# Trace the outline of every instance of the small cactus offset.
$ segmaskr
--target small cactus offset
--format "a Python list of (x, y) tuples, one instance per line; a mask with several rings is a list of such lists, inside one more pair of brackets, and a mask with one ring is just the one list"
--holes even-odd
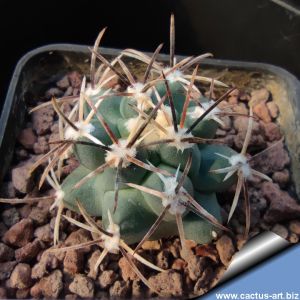
[[(149, 285), (147, 281), (135, 266), (131, 256), (158, 271), (163, 271), (141, 257), (136, 252), (146, 240), (179, 235), (183, 251), (187, 239), (200, 243), (209, 243), (219, 232), (228, 230), (222, 223), (220, 209), (216, 194), (228, 190), (233, 184), (237, 185), (228, 221), (232, 216), (237, 205), (240, 193), (244, 189), (246, 224), (245, 235), (249, 231), (250, 213), (246, 182), (250, 176), (258, 176), (266, 180), (271, 180), (265, 175), (252, 169), (249, 164), (251, 159), (247, 157), (247, 149), (251, 136), (253, 117), (251, 107), (248, 119), (248, 128), (241, 153), (236, 152), (221, 141), (214, 138), (218, 127), (223, 125), (222, 116), (236, 114), (229, 111), (222, 111), (218, 106), (234, 89), (217, 80), (198, 75), (198, 64), (212, 54), (189, 57), (177, 62), (174, 54), (175, 44), (174, 16), (171, 16), (170, 60), (168, 67), (158, 62), (157, 57), (163, 45), (159, 45), (152, 57), (132, 49), (126, 49), (110, 62), (99, 53), (99, 45), (106, 29), (101, 31), (91, 51), (91, 69), (89, 81), (84, 76), (79, 97), (54, 99), (42, 106), (52, 104), (59, 117), (60, 140), (54, 141), (52, 150), (35, 163), (33, 170), (42, 163), (49, 161), (41, 177), (39, 187), (46, 181), (55, 190), (53, 208), (58, 207), (54, 235), (54, 244), (59, 243), (59, 224), (65, 207), (77, 212), (84, 217), (86, 224), (64, 216), (70, 222), (95, 234), (95, 239), (88, 244), (102, 244), (103, 252), (96, 265), (97, 267), (108, 252), (121, 252), (143, 281)], [(60, 183), (60, 175), (64, 160), (73, 153), (81, 165)], [(127, 57), (139, 60), (146, 64), (146, 70), (142, 78), (137, 78), (125, 63)], [(25, 203), (29, 201), (39, 201), (39, 197), (25, 199), (1, 199), (1, 202), (15, 203)], [(216, 86), (228, 89), (219, 99), (213, 100), (212, 95)], [(210, 84), (210, 89), (207, 97), (203, 96), (198, 87), (203, 83)], [(64, 113), (64, 103), (73, 103), (73, 109), (68, 115)], [(92, 217), (100, 217), (103, 221), (101, 227)], [(120, 83), (117, 88), (110, 83), (116, 80)], [(131, 249), (128, 244), (138, 244), (135, 250)], [(71, 247), (60, 248), (61, 252)], [(82, 244), (74, 247), (86, 247)]]

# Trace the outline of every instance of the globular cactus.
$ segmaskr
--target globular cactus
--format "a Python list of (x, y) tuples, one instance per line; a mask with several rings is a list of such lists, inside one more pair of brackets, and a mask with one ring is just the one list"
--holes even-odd
[[(90, 215), (102, 217), (105, 228), (108, 224), (107, 211), (114, 211), (114, 221), (120, 226), (121, 235), (127, 243), (135, 243), (141, 240), (155, 221), (163, 212), (164, 217), (160, 219), (160, 225), (151, 237), (155, 239), (177, 234), (176, 220), (186, 238), (194, 240), (199, 243), (206, 243), (212, 240), (214, 231), (218, 228), (225, 229), (220, 223), (220, 211), (215, 192), (227, 189), (234, 181), (234, 177), (223, 182), (223, 175), (209, 173), (207, 169), (201, 172), (202, 160), (208, 161), (206, 147), (212, 147), (207, 143), (214, 143), (213, 137), (219, 125), (213, 116), (199, 120), (203, 116), (204, 110), (198, 111), (201, 103), (209, 101), (203, 97), (192, 99), (190, 95), (193, 90), (196, 71), (191, 82), (183, 83), (175, 78), (169, 79), (168, 71), (151, 81), (137, 82), (119, 58), (118, 61), (128, 78), (124, 81), (128, 86), (124, 93), (107, 93), (104, 88), (97, 93), (86, 93), (84, 85), (81, 99), (83, 119), (89, 119), (89, 128), (79, 137), (71, 126), (67, 130), (74, 132), (73, 140), (77, 140), (73, 151), (82, 165), (66, 178), (62, 184), (64, 195), (64, 205), (76, 211), (76, 199), (80, 201)], [(214, 145), (214, 151), (225, 155), (235, 153), (225, 145)], [(214, 165), (224, 167), (230, 165), (220, 157), (214, 156)], [(102, 144), (82, 144), (88, 142), (87, 132)], [(204, 175), (210, 182), (209, 188), (201, 182)], [(67, 119), (59, 109), (54, 99), (54, 105), (63, 118)], [(67, 131), (67, 137), (72, 139), (72, 134)], [(190, 159), (190, 164), (185, 172), (185, 168)], [(106, 93), (107, 97), (97, 98)], [(182, 224), (178, 219), (182, 217)], [(187, 86), (188, 92), (184, 91)]]
[[(218, 104), (225, 99), (234, 89), (217, 80), (197, 75), (199, 62), (211, 54), (187, 58), (177, 63), (174, 54), (174, 20), (172, 15), (171, 21), (170, 66), (165, 66), (155, 60), (163, 45), (157, 48), (152, 57), (128, 48), (110, 62), (99, 53), (98, 47), (105, 30), (101, 31), (92, 50), (90, 85), (83, 79), (80, 96), (71, 100), (74, 109), (66, 116), (63, 108), (65, 102), (70, 102), (70, 98), (52, 99), (51, 103), (59, 116), (60, 140), (55, 141), (52, 150), (35, 163), (33, 170), (44, 161), (50, 160), (40, 179), (40, 187), (46, 179), (55, 190), (53, 207), (58, 207), (54, 238), (57, 245), (59, 234), (59, 224), (63, 209), (66, 207), (83, 215), (88, 225), (66, 217), (71, 222), (99, 235), (104, 244), (104, 253), (101, 258), (108, 252), (121, 251), (125, 257), (127, 252), (136, 255), (126, 244), (138, 243), (136, 250), (148, 239), (156, 239), (178, 234), (184, 251), (186, 238), (199, 243), (209, 243), (220, 230), (229, 230), (222, 223), (219, 205), (216, 194), (228, 190), (231, 185), (237, 182), (237, 187), (229, 217), (230, 219), (236, 207), (242, 187), (246, 192), (246, 179), (253, 175), (269, 180), (267, 176), (250, 168), (246, 153), (251, 135), (253, 116), (250, 108), (249, 125), (242, 151), (237, 153), (214, 137), (218, 126), (222, 124), (221, 116), (227, 113), (218, 109)], [(59, 184), (59, 180), (63, 161), (73, 151), (81, 165)], [(144, 76), (138, 79), (134, 76), (123, 61), (126, 56), (140, 60), (148, 65)], [(196, 85), (196, 81), (210, 83), (210, 91), (208, 97), (204, 97)], [(218, 99), (212, 100), (213, 89), (218, 85), (229, 90)], [(107, 87), (108, 83), (116, 78), (121, 82), (121, 88), (117, 90)], [(250, 218), (248, 200), (246, 196), (246, 235), (249, 230)], [(1, 200), (2, 202), (19, 203), (38, 200), (29, 199)], [(97, 225), (90, 216), (102, 218), (102, 228)], [(187, 73), (192, 65), (197, 65), (192, 73)], [(102, 62), (96, 71), (96, 58)]]

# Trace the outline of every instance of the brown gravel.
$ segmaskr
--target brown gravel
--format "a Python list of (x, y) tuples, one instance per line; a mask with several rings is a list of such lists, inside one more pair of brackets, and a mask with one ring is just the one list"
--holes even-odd
[(32, 219), (27, 218), (26, 219), (22, 219), (22, 220), (11, 227), (5, 234), (3, 238), (3, 241), (8, 244), (13, 246), (20, 247), (26, 246), (32, 239), (33, 237), (33, 229), (34, 231)]
[(78, 295), (83, 298), (92, 298), (94, 294), (94, 284), (92, 280), (86, 276), (81, 274), (76, 274), (74, 279), (70, 285), (69, 286), (69, 290), (73, 293)]
[[(101, 252), (98, 247), (88, 247), (80, 250), (54, 253), (45, 251), (53, 246), (53, 228), (55, 212), (49, 212), (52, 201), (31, 205), (21, 205), (17, 207), (7, 206), (1, 211), (0, 234), (2, 241), (0, 245), (0, 298), (58, 298), (75, 299), (79, 297), (87, 298), (96, 297), (134, 297), (145, 298), (156, 295), (147, 289), (131, 269), (126, 260), (119, 255), (109, 255), (97, 271), (93, 267)], [(234, 216), (230, 224), (236, 235), (235, 239), (224, 234), (208, 245), (197, 245), (191, 241), (187, 241), (189, 251), (187, 260), (183, 259), (178, 238), (172, 238), (155, 241), (147, 241), (139, 251), (142, 256), (148, 258), (162, 268), (171, 270), (159, 274), (137, 263), (142, 272), (157, 289), (166, 296), (181, 296), (185, 297), (204, 294), (219, 280), (232, 259), (234, 253), (244, 245), (243, 232), (245, 219), (242, 207), (238, 207), (238, 212)], [(273, 178), (274, 183), (264, 182), (255, 178), (249, 181), (249, 196), (252, 216), (251, 229), (252, 235), (265, 230), (271, 230), (292, 243), (299, 243), (300, 229), (300, 207), (294, 198), (289, 167), (290, 161), (289, 155), (282, 142), (275, 147), (254, 159), (252, 166)], [(53, 109), (49, 107), (32, 113), (31, 120), (22, 131), (18, 139), (18, 145), (15, 151), (15, 165), (11, 167), (9, 179), (0, 188), (0, 196), (13, 198), (35, 190), (35, 174), (30, 175), (28, 171), (39, 156), (49, 151), (49, 142), (58, 138), (58, 127)], [(254, 112), (258, 119), (254, 121), (253, 132), (249, 147), (250, 153), (254, 154), (281, 139), (282, 134), (276, 120), (280, 112), (269, 90), (262, 88), (251, 92), (236, 90), (221, 106), (235, 105), (232, 111), (244, 114), (248, 113), (249, 102), (254, 105)], [(224, 139), (228, 144), (240, 151), (247, 129), (248, 119), (244, 117), (223, 117), (225, 126), (218, 129), (217, 136)], [(78, 72), (71, 72), (65, 76), (46, 92), (45, 99), (53, 95), (78, 95), (82, 77)], [(90, 234), (83, 230), (62, 222), (61, 229), (62, 246), (69, 246), (91, 240)], [(78, 166), (77, 160), (72, 157), (64, 164), (62, 176), (66, 176)], [(233, 195), (229, 192), (223, 201), (223, 215), (227, 217)], [(77, 217), (73, 212), (66, 211), (69, 216)], [(65, 106), (65, 110), (71, 110), (70, 106)]]
[(149, 282), (152, 286), (156, 287), (157, 290), (165, 296), (181, 296), (183, 293), (183, 282), (181, 274), (178, 273), (173, 271), (169, 271), (167, 272), (163, 272), (149, 278)]
[(3, 262), (12, 260), (14, 257), (14, 250), (5, 244), (4, 243), (0, 243), (0, 262)]
[(13, 288), (22, 289), (30, 287), (32, 281), (31, 274), (31, 269), (30, 265), (22, 263), (18, 263), (12, 272), (10, 278), (10, 286)]
[(217, 240), (216, 244), (216, 248), (219, 254), (221, 262), (226, 266), (228, 266), (234, 253), (235, 253), (235, 248), (233, 244), (232, 239), (226, 235), (222, 235), (220, 239)]

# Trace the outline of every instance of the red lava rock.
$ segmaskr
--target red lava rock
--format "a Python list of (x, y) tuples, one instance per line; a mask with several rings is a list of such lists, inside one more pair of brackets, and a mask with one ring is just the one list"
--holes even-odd
[(83, 253), (78, 251), (72, 250), (68, 251), (67, 251), (65, 256), (63, 264), (64, 264), (64, 271), (71, 274), (75, 274), (81, 272), (83, 268), (84, 258)]
[(243, 103), (240, 103), (236, 105), (232, 108), (233, 112), (246, 115), (247, 116), (249, 114), (247, 106)]
[(12, 260), (14, 257), (14, 250), (3, 243), (0, 243), (0, 262), (3, 262)]
[(38, 282), (32, 286), (30, 290), (30, 295), (34, 298), (40, 298), (42, 295), (41, 286), (40, 288), (40, 283)]
[(268, 101), (270, 97), (270, 92), (265, 88), (261, 88), (263, 89), (253, 90), (251, 93), (251, 100), (250, 98), (251, 105), (254, 105), (262, 102), (264, 103)]
[(298, 235), (300, 235), (300, 221), (296, 220), (294, 220), (290, 222), (289, 227), (290, 231)]
[(185, 242), (185, 246), (189, 249), (194, 249), (197, 245), (198, 244), (194, 241), (192, 240), (188, 240), (188, 238)]
[(54, 133), (58, 133), (59, 131), (59, 126), (57, 121), (56, 123), (54, 123), (51, 127), (51, 132)]
[(74, 71), (69, 74), (68, 73), (68, 77), (70, 84), (73, 88), (78, 88), (78, 90), (81, 86), (81, 80), (82, 82), (81, 75), (76, 71)]
[(33, 223), (31, 219), (27, 218), (28, 219), (23, 219), (19, 222), (12, 226), (5, 234), (3, 238), (4, 242), (14, 246), (21, 247), (25, 246), (28, 243), (32, 240), (33, 236)]
[(256, 156), (252, 161), (254, 169), (255, 169), (265, 174), (269, 174), (276, 171), (280, 171), (284, 169), (290, 163), (290, 159), (288, 153), (284, 148), (284, 144), (282, 142), (278, 143), (273, 147), (262, 153)]
[(63, 288), (63, 284), (62, 280), (63, 276), (60, 270), (55, 270), (48, 276), (41, 279), (39, 283), (39, 287), (44, 297), (51, 298), (58, 298), (59, 295)]
[(49, 144), (46, 137), (44, 136), (39, 136), (37, 140), (37, 142), (35, 142), (33, 146), (33, 150), (35, 154), (44, 154), (48, 152), (49, 150)]
[(174, 258), (180, 258), (180, 254), (181, 246), (179, 239), (175, 239), (173, 243), (169, 246), (169, 250), (171, 254), (172, 254)]
[(70, 85), (69, 79), (67, 75), (66, 75), (62, 78), (56, 83), (57, 87), (63, 90), (66, 90)]
[(266, 123), (270, 123), (271, 121), (271, 116), (270, 116), (268, 108), (264, 102), (261, 102), (253, 106), (253, 111), (260, 119)]
[[(248, 118), (240, 116), (234, 118), (233, 125), (237, 132), (240, 132), (244, 134), (246, 133), (248, 126), (248, 122), (249, 122)], [(254, 134), (258, 134), (261, 132), (261, 128), (260, 124), (256, 121), (254, 119), (253, 123), (253, 127), (252, 132)]]
[(97, 278), (98, 274), (98, 272), (99, 268), (95, 269), (95, 266), (97, 261), (101, 254), (101, 252), (98, 248), (96, 251), (94, 251), (88, 260), (88, 264), (89, 272), (87, 276), (95, 280)]
[(22, 263), (18, 263), (12, 272), (10, 278), (10, 286), (13, 288), (22, 289), (30, 287), (32, 282), (31, 279), (31, 270), (30, 265)]
[(8, 279), (10, 277), (11, 273), (12, 272), (14, 268), (17, 263), (16, 261), (7, 261), (9, 262), (0, 263), (0, 281), (3, 280)]
[(43, 135), (50, 132), (51, 126), (53, 125), (54, 115), (54, 110), (51, 106), (47, 106), (47, 107), (42, 108), (33, 112), (32, 114), (32, 118), (33, 128), (38, 135)]
[(19, 213), (15, 207), (10, 207), (12, 208), (7, 209), (2, 212), (2, 220), (6, 226), (10, 227), (14, 225), (15, 224), (20, 221), (20, 217)]
[(54, 142), (60, 140), (60, 136), (58, 132), (54, 132), (50, 134), (49, 139), (49, 146), (50, 150), (51, 150), (57, 146), (58, 145), (52, 142)]
[[(37, 207), (43, 211), (47, 211), (47, 213), (50, 209), (50, 208), (54, 202), (54, 200), (52, 199), (46, 199), (48, 200), (44, 199), (46, 200), (40, 201), (37, 203)], [(50, 195), (48, 196), (54, 195), (55, 191), (56, 190), (52, 189), (44, 196), (48, 195)]]
[(175, 259), (173, 263), (171, 268), (174, 270), (181, 271), (185, 269), (183, 268), (185, 268), (187, 264), (183, 259), (179, 258)]
[(55, 87), (51, 87), (53, 88), (48, 89), (45, 94), (45, 96), (47, 99), (51, 99), (53, 97), (61, 97), (63, 95), (63, 91), (60, 89)]
[(232, 91), (229, 95), (228, 100), (227, 100), (229, 104), (233, 105), (238, 103), (239, 94), (240, 94), (239, 90), (235, 89), (237, 90)]
[(15, 150), (15, 154), (17, 161), (21, 161), (25, 160), (29, 158), (29, 154), (28, 151), (23, 148), (20, 149), (16, 148)]
[(209, 245), (198, 245), (195, 250), (195, 253), (197, 256), (206, 257), (210, 258), (212, 261), (217, 262), (218, 260), (218, 255), (216, 249), (212, 247), (212, 246), (208, 244)]
[(140, 280), (134, 280), (132, 283), (132, 297), (134, 297), (140, 299), (144, 299), (143, 294), (144, 294), (143, 292), (143, 288), (142, 284)]
[(55, 269), (58, 265), (58, 261), (57, 259), (53, 254), (50, 259), (50, 256), (48, 260), (48, 257), (46, 261), (45, 257), (43, 260), (43, 255), (41, 261), (34, 265), (32, 269), (32, 277), (33, 279), (37, 279), (41, 278), (47, 273), (47, 269)]
[(270, 101), (272, 102), (267, 102), (267, 107), (272, 118), (274, 118), (274, 119), (278, 117), (279, 111), (279, 109), (277, 105), (274, 101)]
[(289, 233), (286, 227), (282, 225), (278, 224), (277, 224), (270, 230), (273, 232), (283, 238), (283, 239), (287, 239)]
[[(65, 245), (67, 246), (71, 246), (76, 245), (90, 241), (91, 239), (89, 234), (87, 234), (86, 230), (82, 229), (80, 229), (73, 232), (69, 235), (65, 241)], [(83, 252), (85, 253), (89, 252), (91, 247), (86, 247), (79, 250)]]
[(32, 242), (27, 244), (23, 247), (16, 250), (15, 253), (16, 260), (19, 262), (26, 262), (31, 260), (37, 256), (37, 255), (40, 251), (42, 247), (41, 242), (38, 240), (36, 240)]
[(0, 287), (0, 299), (7, 299), (7, 296), (6, 289), (2, 287)]
[(38, 208), (40, 207), (33, 207), (28, 217), (33, 220), (35, 224), (41, 225), (45, 224), (48, 220), (49, 212), (49, 210)]
[(79, 90), (81, 89), (77, 88), (74, 88), (72, 94), (74, 96), (80, 95), (79, 94)]
[(69, 86), (66, 90), (64, 94), (64, 97), (73, 95), (73, 87)]
[(37, 140), (37, 138), (35, 134), (32, 129), (33, 128), (24, 128), (20, 133), (18, 137), (18, 141), (24, 148), (28, 149), (32, 149), (34, 144)]
[(288, 183), (290, 179), (290, 175), (288, 170), (286, 169), (282, 170), (284, 171), (278, 171), (273, 173), (272, 178), (274, 182), (278, 183), (281, 188), (285, 187), (287, 183)]
[[(122, 277), (125, 281), (132, 280), (137, 280), (138, 278), (138, 277), (130, 265), (124, 257), (123, 257), (119, 260), (118, 265), (119, 265)], [(140, 270), (140, 264), (135, 261), (135, 263), (138, 267)]]
[(154, 240), (156, 241), (147, 241), (143, 243), (142, 248), (142, 249), (147, 250), (160, 250), (161, 246), (159, 242), (160, 241)]
[(128, 296), (130, 292), (130, 287), (129, 282), (119, 281), (115, 281), (115, 283), (110, 287), (109, 292), (111, 297), (117, 297), (124, 298)]
[(51, 224), (47, 224), (37, 228), (36, 229), (34, 232), (34, 236), (40, 240), (48, 243), (52, 241), (53, 239), (53, 234), (50, 225)]
[(272, 122), (270, 123), (266, 123), (262, 122), (261, 124), (263, 125), (265, 133), (266, 138), (271, 142), (278, 140), (282, 137), (279, 126), (276, 124)]
[(16, 298), (19, 299), (27, 299), (29, 295), (30, 291), (30, 289), (28, 288), (24, 288), (26, 289), (20, 289), (16, 291)]
[(101, 273), (99, 277), (98, 276), (98, 281), (101, 288), (104, 289), (108, 288), (110, 286), (115, 282), (118, 277), (118, 274), (112, 270), (106, 270), (102, 272)]
[(177, 273), (173, 271), (169, 271), (167, 272), (163, 272), (149, 278), (149, 283), (165, 296), (176, 296), (174, 297), (182, 296), (183, 292), (183, 282), (181, 274)]
[(209, 267), (205, 269), (201, 276), (197, 281), (194, 287), (194, 293), (197, 295), (201, 295), (207, 292), (208, 290), (207, 286), (210, 282), (214, 275), (213, 269), (210, 267)]
[(242, 91), (239, 97), (239, 100), (242, 101), (247, 102), (251, 100), (251, 98), (250, 94), (243, 92)]
[(24, 205), (18, 209), (19, 215), (20, 213), (21, 218), (28, 218), (29, 215), (31, 211), (32, 207), (32, 206), (28, 204), (28, 205), (26, 204)]
[(163, 250), (159, 252), (157, 256), (157, 266), (163, 269), (167, 269), (169, 268), (170, 252), (167, 250)]
[(33, 189), (34, 185), (34, 180), (33, 182), (34, 176), (34, 172), (30, 172), (33, 165), (36, 160), (36, 157), (33, 157), (28, 160), (22, 162), (18, 165), (12, 169), (12, 181), (15, 189), (22, 193), (28, 193)]
[(200, 257), (193, 255), (195, 254), (190, 253), (186, 260), (188, 264), (187, 268), (189, 276), (192, 280), (197, 280), (198, 277), (201, 276), (201, 275), (207, 264), (207, 259), (204, 257)]
[(220, 259), (222, 263), (226, 266), (228, 266), (234, 253), (235, 253), (235, 249), (232, 241), (231, 238), (226, 235), (222, 235), (217, 241), (216, 244), (216, 248), (219, 254)]
[(71, 292), (78, 295), (83, 298), (92, 298), (94, 294), (94, 284), (92, 280), (84, 275), (80, 274), (77, 274), (72, 282), (69, 286), (69, 288), (70, 292)]
[(300, 205), (286, 192), (281, 190), (276, 184), (269, 182), (264, 182), (261, 189), (263, 197), (264, 197), (268, 200), (270, 204), (268, 209), (264, 216), (264, 220), (268, 223), (274, 224), (278, 222), (285, 221), (298, 218), (300, 217)]
[[(261, 135), (252, 135), (249, 143), (249, 147), (251, 147), (261, 149), (265, 148), (266, 144), (265, 138)], [(245, 139), (245, 135), (243, 132), (239, 132), (235, 137), (234, 135), (234, 144), (237, 149), (241, 150)]]
[[(78, 299), (78, 296), (74, 294), (68, 294), (64, 296), (65, 300), (73, 300)], [(102, 299), (102, 297), (96, 297), (96, 299)]]
[(291, 233), (289, 237), (289, 242), (292, 243), (298, 243), (299, 239), (298, 235), (297, 235), (293, 233)]

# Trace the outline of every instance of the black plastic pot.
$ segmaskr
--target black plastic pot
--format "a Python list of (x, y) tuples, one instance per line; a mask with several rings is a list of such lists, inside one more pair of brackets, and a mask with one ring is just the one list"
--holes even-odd
[[(11, 162), (17, 136), (24, 123), (26, 112), (26, 103), (39, 95), (66, 73), (71, 70), (77, 70), (85, 74), (89, 73), (89, 62), (90, 53), (87, 46), (64, 44), (55, 44), (36, 49), (26, 54), (17, 65), (10, 84), (0, 122), (0, 183), (2, 180)], [(300, 193), (300, 84), (296, 78), (284, 69), (271, 65), (259, 63), (249, 63), (234, 61), (208, 59), (200, 65), (204, 73), (211, 76), (223, 74), (224, 80), (228, 79), (236, 84), (237, 88), (243, 88), (246, 80), (248, 86), (255, 87), (264, 86), (269, 89), (280, 110), (278, 121), (285, 137), (285, 141), (291, 158), (292, 178), (296, 188), (296, 192), (299, 199)], [(280, 246), (269, 247), (269, 252), (259, 253), (255, 256), (251, 247), (252, 264), (247, 263), (247, 267), (268, 256), (266, 253), (272, 253), (285, 247), (284, 239)], [(115, 56), (120, 51), (115, 49), (101, 48), (101, 52), (106, 56), (111, 57)], [(168, 60), (168, 56), (161, 55), (160, 60)], [(275, 243), (276, 238), (271, 236)]]

